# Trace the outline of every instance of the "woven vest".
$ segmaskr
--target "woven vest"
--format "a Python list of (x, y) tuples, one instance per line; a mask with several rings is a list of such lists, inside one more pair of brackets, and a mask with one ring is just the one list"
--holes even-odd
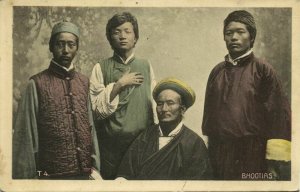
[(37, 118), (39, 143), (39, 148), (37, 160), (37, 167), (38, 171), (46, 172), (50, 176), (78, 175), (90, 173), (91, 163), (91, 153), (92, 149), (91, 138), (91, 127), (89, 121), (87, 104), (88, 102), (88, 78), (74, 71), (67, 72), (55, 64), (51, 63), (48, 69), (32, 77), (35, 82), (38, 96), (39, 109)]
[(146, 60), (133, 58), (129, 63), (125, 65), (120, 62), (118, 57), (114, 56), (101, 62), (101, 68), (103, 75), (104, 82), (105, 86), (113, 82), (117, 81), (121, 78), (125, 71), (130, 70), (130, 72), (140, 72), (144, 78), (144, 82), (139, 86), (130, 86), (123, 90), (119, 95), (119, 103), (117, 108), (115, 112), (105, 120), (104, 124), (106, 132), (111, 136), (129, 136), (130, 140), (136, 136), (140, 131), (150, 126), (153, 122), (153, 114), (151, 98), (151, 90), (150, 67), (149, 62)]

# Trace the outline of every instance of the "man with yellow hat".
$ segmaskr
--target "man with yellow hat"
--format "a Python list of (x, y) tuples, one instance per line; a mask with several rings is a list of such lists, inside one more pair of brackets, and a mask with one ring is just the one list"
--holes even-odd
[(53, 54), (53, 58), (50, 63), (49, 68), (31, 77), (25, 93), (19, 106), (19, 111), (16, 120), (13, 137), (13, 179), (31, 179), (35, 178), (44, 179), (87, 179), (91, 176), (92, 170), (99, 169), (99, 152), (97, 139), (93, 124), (89, 99), (89, 79), (83, 75), (75, 71), (72, 61), (76, 54), (79, 44), (79, 29), (74, 23), (64, 21), (57, 24), (53, 27), (49, 44), (49, 50)]
[(195, 93), (186, 83), (174, 78), (168, 78), (159, 82), (153, 90), (153, 97), (157, 104), (156, 109), (159, 121), (159, 124), (147, 129), (138, 136), (128, 149), (119, 168), (118, 176), (128, 179), (146, 179), (191, 180), (209, 179), (211, 175), (211, 171), (206, 147), (203, 141), (198, 135), (183, 124), (183, 116), (186, 110), (194, 104), (195, 100)]

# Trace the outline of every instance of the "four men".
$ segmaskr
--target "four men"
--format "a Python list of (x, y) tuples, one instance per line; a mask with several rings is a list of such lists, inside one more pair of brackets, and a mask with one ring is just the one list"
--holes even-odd
[[(189, 180), (212, 179), (244, 179), (245, 174), (258, 173), (269, 174), (276, 179), (290, 179), (290, 141), (291, 137), (290, 106), (283, 94), (280, 81), (271, 65), (255, 57), (252, 50), (256, 34), (256, 28), (253, 16), (245, 11), (233, 11), (224, 21), (224, 38), (229, 54), (225, 57), (225, 61), (217, 65), (211, 72), (207, 85), (202, 130), (209, 138), (208, 152), (202, 139), (183, 124), (183, 116), (186, 110), (195, 103), (195, 93), (186, 83), (174, 78), (164, 79), (155, 86), (154, 74), (151, 65), (147, 60), (135, 58), (134, 47), (140, 35), (136, 18), (128, 12), (114, 15), (108, 22), (106, 28), (106, 36), (114, 52), (113, 56), (98, 63), (94, 66), (90, 80), (90, 86), (87, 78), (74, 70), (72, 61), (78, 49), (79, 43), (79, 31), (76, 25), (69, 22), (61, 22), (53, 27), (49, 44), (49, 48), (53, 55), (49, 68), (31, 78), (20, 106), (14, 129), (13, 142), (13, 178), (78, 179), (88, 179), (91, 173), (97, 173), (100, 169), (103, 179), (114, 179), (118, 176), (128, 179), (172, 179)], [(157, 113), (159, 124), (154, 126)], [(97, 134), (95, 130), (93, 121), (96, 122)], [(151, 94), (156, 102), (156, 113), (155, 106)], [(92, 109), (94, 113), (94, 120), (91, 114)], [(255, 179), (267, 179), (265, 177)]]

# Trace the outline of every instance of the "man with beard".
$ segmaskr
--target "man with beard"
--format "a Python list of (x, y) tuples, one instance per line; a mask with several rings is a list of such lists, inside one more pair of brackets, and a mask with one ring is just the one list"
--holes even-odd
[(138, 136), (128, 149), (119, 168), (118, 176), (128, 179), (138, 180), (142, 180), (146, 179), (153, 180), (157, 179), (162, 180), (194, 180), (211, 179), (211, 170), (206, 146), (203, 141), (198, 135), (183, 124), (183, 116), (187, 109), (193, 105), (195, 100), (195, 93), (186, 83), (174, 78), (167, 78), (158, 83), (153, 92), (153, 97), (157, 104), (156, 109), (159, 121), (158, 125), (151, 126)]

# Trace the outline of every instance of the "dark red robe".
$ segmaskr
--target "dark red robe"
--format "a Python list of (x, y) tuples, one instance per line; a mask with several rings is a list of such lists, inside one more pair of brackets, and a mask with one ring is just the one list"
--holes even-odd
[[(266, 149), (267, 140), (272, 139), (278, 139), (291, 140), (291, 114), (289, 102), (285, 96), (282, 87), (281, 82), (272, 66), (266, 62), (257, 58), (252, 53), (240, 59), (235, 66), (231, 64), (226, 56), (225, 61), (217, 65), (212, 71), (209, 77), (207, 85), (202, 126), (202, 130), (203, 134), (208, 136), (209, 142), (208, 148), (212, 167), (214, 171), (214, 176), (216, 179), (229, 180), (241, 180), (245, 174), (260, 173), (267, 174)], [(256, 179), (270, 179), (260, 177)]]

